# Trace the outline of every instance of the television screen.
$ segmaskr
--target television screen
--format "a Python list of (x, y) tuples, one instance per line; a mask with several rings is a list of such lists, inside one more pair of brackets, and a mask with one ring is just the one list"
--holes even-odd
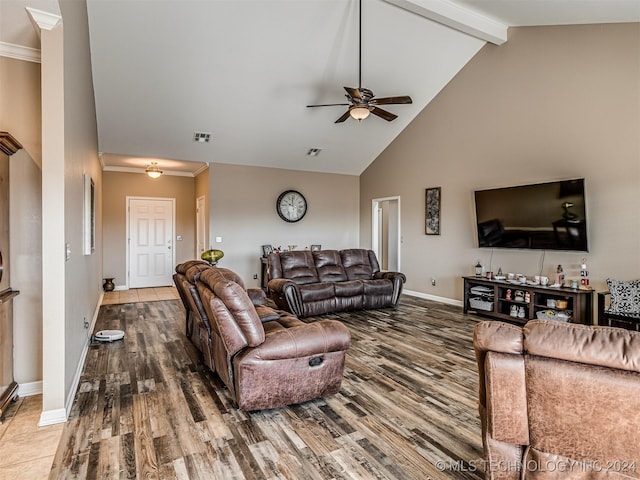
[(587, 226), (585, 200), (584, 178), (570, 180), (474, 191), (478, 242), (478, 247), (581, 251), (587, 251)]

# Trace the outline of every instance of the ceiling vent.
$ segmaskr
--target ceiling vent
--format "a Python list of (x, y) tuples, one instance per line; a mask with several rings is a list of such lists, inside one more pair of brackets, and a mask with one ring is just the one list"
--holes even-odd
[(209, 143), (211, 135), (211, 133), (199, 132), (195, 132), (194, 135), (194, 142), (203, 143)]
[(313, 157), (318, 156), (322, 149), (318, 148), (310, 148), (306, 154), (307, 156), (311, 156)]

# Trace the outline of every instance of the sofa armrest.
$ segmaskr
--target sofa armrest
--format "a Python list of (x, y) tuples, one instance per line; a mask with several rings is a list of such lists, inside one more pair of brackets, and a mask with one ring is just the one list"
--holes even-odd
[(281, 308), (288, 308), (290, 312), (298, 316), (302, 316), (304, 311), (302, 298), (299, 285), (289, 279), (279, 278), (269, 280), (268, 284), (268, 288), (272, 293), (272, 297), (276, 303)]
[(299, 358), (326, 353), (347, 350), (350, 345), (350, 332), (341, 322), (334, 320), (321, 320), (316, 322), (274, 331), (268, 335), (263, 343), (245, 354), (243, 361), (253, 358), (260, 361)]
[(258, 288), (250, 288), (246, 290), (246, 291), (254, 306), (260, 306), (266, 304), (266, 294), (262, 289)]
[(399, 300), (401, 294), (403, 289), (403, 286), (406, 281), (406, 277), (403, 273), (399, 272), (389, 271), (379, 271), (374, 274), (374, 279), (386, 279), (391, 281), (393, 285), (392, 305), (396, 305)]

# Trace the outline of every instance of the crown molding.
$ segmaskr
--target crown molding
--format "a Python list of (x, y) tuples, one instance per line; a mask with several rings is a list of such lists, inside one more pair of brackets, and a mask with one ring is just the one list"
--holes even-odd
[(9, 133), (4, 131), (0, 133), (0, 150), (7, 155), (10, 156), (14, 154), (19, 150), (23, 148), (21, 144)]
[(39, 36), (41, 30), (51, 30), (57, 26), (62, 20), (62, 18), (59, 14), (55, 14), (36, 9), (29, 7), (25, 7), (36, 30)]
[[(102, 171), (110, 172), (133, 173), (137, 173), (146, 174), (145, 168), (126, 167), (110, 166), (105, 166)], [(163, 170), (162, 176), (171, 176), (192, 177), (196, 177), (195, 173), (184, 171), (171, 171)]]
[(195, 171), (193, 172), (193, 176), (196, 177), (201, 173), (205, 171), (209, 168), (209, 164), (207, 163), (206, 163), (203, 165)]
[(37, 63), (41, 63), (41, 53), (39, 49), (36, 49), (4, 42), (0, 42), (0, 56)]

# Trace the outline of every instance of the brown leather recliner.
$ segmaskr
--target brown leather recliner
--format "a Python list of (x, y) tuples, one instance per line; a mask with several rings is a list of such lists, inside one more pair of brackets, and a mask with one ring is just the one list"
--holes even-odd
[[(178, 291), (186, 311), (186, 335), (203, 355), (203, 363), (215, 372), (213, 346), (211, 340), (211, 325), (196, 286), (202, 272), (209, 269), (216, 268), (217, 272), (226, 279), (237, 282), (244, 290), (245, 286), (241, 277), (230, 269), (214, 267), (205, 262), (194, 260), (182, 263), (176, 266), (176, 272), (173, 277)], [(273, 309), (266, 305), (266, 294), (260, 289), (248, 289), (247, 293), (253, 304), (259, 317), (262, 322), (278, 319), (287, 312)]]
[(640, 333), (614, 328), (571, 324), (550, 320), (534, 320), (521, 327), (495, 321), (481, 322), (475, 328), (474, 343), (479, 373), (479, 404), (487, 479), (532, 480), (565, 479), (573, 480), (620, 479), (640, 478)]
[(246, 291), (236, 282), (228, 278), (220, 269), (213, 268), (202, 272), (197, 283), (197, 289), (211, 323), (211, 334), (215, 371), (228, 388), (240, 409), (245, 410), (268, 409), (302, 402), (338, 392), (342, 381), (345, 353), (351, 343), (348, 329), (340, 321), (322, 320), (307, 325), (291, 315), (283, 315), (276, 319), (262, 322)]
[(406, 277), (400, 272), (381, 272), (374, 251), (362, 249), (349, 249), (345, 250), (297, 251), (273, 253), (268, 257), (269, 275), (268, 287), (271, 297), (277, 305), (301, 317), (316, 315), (333, 312), (378, 308), (397, 305)]

